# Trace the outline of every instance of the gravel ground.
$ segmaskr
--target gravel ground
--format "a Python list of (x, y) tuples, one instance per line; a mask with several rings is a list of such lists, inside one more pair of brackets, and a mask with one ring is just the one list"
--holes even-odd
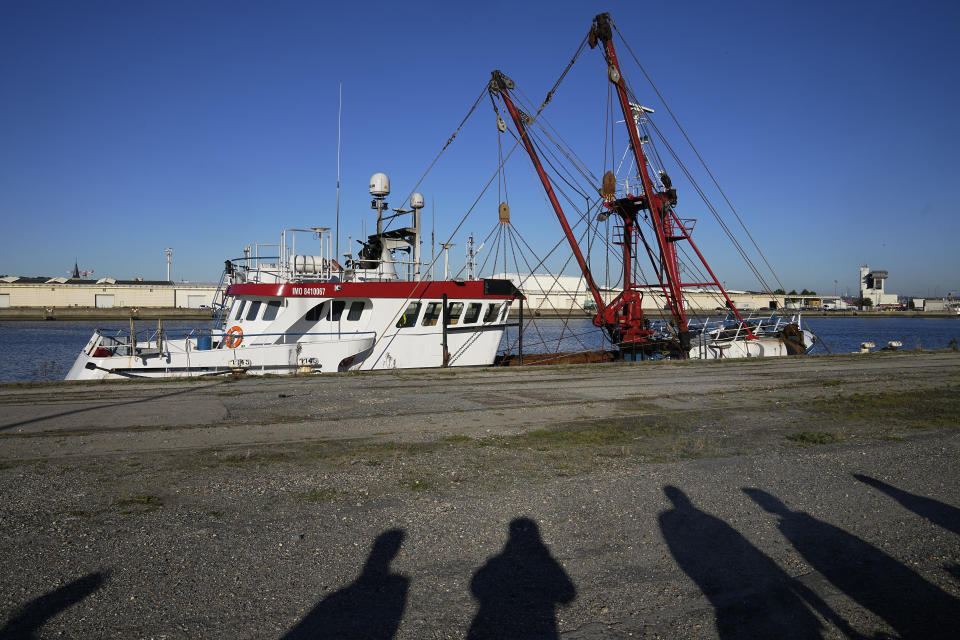
[(530, 369), (405, 371), (371, 375), (149, 383), (6, 385), (0, 391), (0, 637), (155, 638), (495, 638), (602, 638), (955, 637), (960, 615), (960, 432), (960, 353), (939, 352), (712, 363), (622, 364)]

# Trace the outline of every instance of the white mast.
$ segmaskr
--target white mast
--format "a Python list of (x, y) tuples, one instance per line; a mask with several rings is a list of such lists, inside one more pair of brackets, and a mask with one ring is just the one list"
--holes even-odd
[(455, 245), (455, 243), (440, 243), (440, 245), (444, 251), (444, 280), (448, 280), (448, 265), (449, 249)]
[(338, 134), (337, 157), (337, 172), (336, 195), (336, 215), (335, 238), (335, 250), (334, 255), (339, 255), (339, 217), (340, 195), (340, 168), (341, 146), (341, 123), (342, 101), (342, 81), (339, 86), (338, 105)]
[(474, 241), (472, 232), (468, 237), (466, 251), (467, 279), (472, 281), (474, 278), (475, 265), (474, 260), (475, 260)]

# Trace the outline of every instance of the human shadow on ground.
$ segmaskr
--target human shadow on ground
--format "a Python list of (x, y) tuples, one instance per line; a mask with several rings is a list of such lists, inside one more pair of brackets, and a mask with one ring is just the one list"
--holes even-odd
[(282, 640), (345, 639), (385, 640), (393, 637), (398, 629), (406, 604), (409, 579), (403, 575), (391, 572), (390, 564), (398, 553), (405, 535), (401, 529), (391, 529), (379, 535), (374, 541), (370, 553), (361, 573), (353, 583), (333, 593), (322, 600), (284, 636)]
[(38, 637), (37, 633), (46, 622), (99, 589), (108, 577), (109, 572), (93, 572), (35, 599), (18, 610), (13, 616), (0, 630), (0, 640), (29, 640)]
[(955, 533), (960, 534), (960, 509), (936, 500), (904, 491), (874, 478), (860, 474), (853, 474), (854, 478), (885, 493), (897, 501), (906, 508), (940, 526)]
[(556, 607), (573, 601), (576, 596), (576, 587), (542, 541), (537, 524), (528, 518), (516, 518), (509, 524), (509, 537), (501, 553), (488, 560), (474, 575), (471, 582), (471, 591), (480, 604), (467, 635), (468, 640), (504, 639), (522, 639), (541, 640), (558, 638)]
[(903, 638), (957, 638), (957, 622), (960, 618), (960, 602), (895, 559), (867, 542), (835, 526), (819, 520), (803, 512), (789, 510), (777, 497), (756, 488), (743, 488), (745, 492), (765, 510), (779, 516), (779, 530), (811, 566), (852, 599), (884, 620)]
[(194, 387), (132, 400), (120, 402), (109, 402), (52, 414), (15, 422), (0, 425), (0, 431), (45, 421), (57, 418), (109, 408), (143, 403), (170, 397), (192, 393), (222, 384), (222, 380), (208, 385), (198, 385)]
[(835, 624), (850, 637), (857, 637), (846, 621), (841, 618), (813, 591), (786, 573), (770, 558), (754, 546), (736, 530), (722, 520), (697, 508), (681, 490), (667, 485), (663, 491), (673, 504), (673, 508), (660, 514), (659, 524), (672, 555), (679, 566), (696, 583), (715, 609), (717, 634), (722, 639), (791, 638), (822, 638), (823, 625), (807, 605)]

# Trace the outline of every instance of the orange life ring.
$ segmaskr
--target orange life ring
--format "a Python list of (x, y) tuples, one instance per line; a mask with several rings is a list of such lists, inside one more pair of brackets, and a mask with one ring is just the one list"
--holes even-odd
[(233, 326), (227, 333), (224, 342), (226, 347), (231, 348), (236, 348), (242, 343), (243, 337), (243, 332), (241, 327), (237, 326)]

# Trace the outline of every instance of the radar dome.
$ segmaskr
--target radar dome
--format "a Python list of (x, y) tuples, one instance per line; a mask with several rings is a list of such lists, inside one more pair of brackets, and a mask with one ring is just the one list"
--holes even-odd
[(370, 179), (369, 191), (372, 196), (384, 196), (389, 195), (390, 191), (389, 177), (384, 173), (375, 173)]
[(418, 193), (413, 193), (410, 198), (410, 204), (412, 208), (416, 209), (420, 209), (424, 207), (424, 198), (422, 194)]

